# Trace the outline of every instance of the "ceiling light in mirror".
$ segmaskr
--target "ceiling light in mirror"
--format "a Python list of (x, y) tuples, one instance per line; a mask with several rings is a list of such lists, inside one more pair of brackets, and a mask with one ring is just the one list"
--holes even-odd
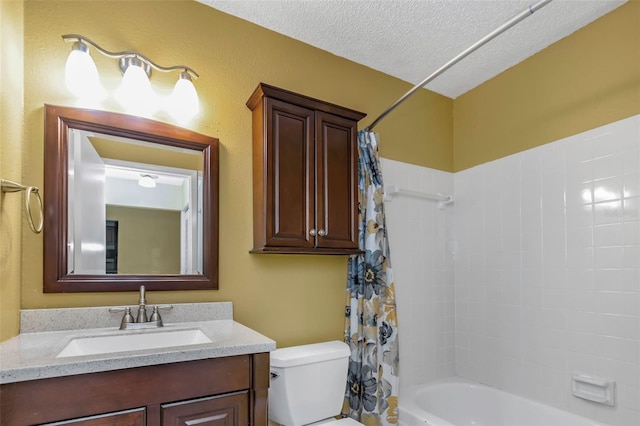
[(139, 179), (138, 181), (138, 185), (145, 188), (154, 188), (156, 187), (156, 183), (154, 177), (150, 175), (146, 174), (142, 174)]

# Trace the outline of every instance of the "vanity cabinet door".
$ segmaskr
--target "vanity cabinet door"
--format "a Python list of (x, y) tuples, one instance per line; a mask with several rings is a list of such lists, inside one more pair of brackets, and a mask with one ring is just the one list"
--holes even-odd
[(243, 426), (249, 424), (249, 399), (247, 391), (233, 394), (192, 400), (169, 404), (162, 405), (162, 426), (185, 426), (189, 425), (208, 426)]
[(138, 408), (140, 409), (129, 410), (93, 416), (74, 419), (52, 423), (47, 423), (41, 426), (60, 426), (64, 425), (77, 426), (111, 426), (115, 425), (122, 426), (146, 426), (146, 412), (145, 408)]

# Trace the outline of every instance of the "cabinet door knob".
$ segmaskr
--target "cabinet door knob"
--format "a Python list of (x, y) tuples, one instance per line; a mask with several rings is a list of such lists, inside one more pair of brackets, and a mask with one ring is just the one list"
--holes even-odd
[(324, 237), (326, 235), (326, 231), (324, 229), (320, 229), (320, 231), (319, 229), (317, 233), (318, 235), (319, 236)]
[(316, 236), (316, 231), (315, 229), (311, 229), (309, 232), (310, 235), (312, 236)]

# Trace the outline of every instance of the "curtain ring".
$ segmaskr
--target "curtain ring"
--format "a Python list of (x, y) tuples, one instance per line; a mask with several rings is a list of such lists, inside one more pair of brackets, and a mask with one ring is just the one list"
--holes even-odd
[[(34, 233), (38, 234), (42, 231), (43, 225), (43, 203), (37, 187), (31, 186), (26, 188), (25, 201), (25, 206), (27, 215), (28, 223), (31, 229)], [(39, 206), (39, 219), (37, 227), (34, 223), (33, 215), (31, 210), (31, 206), (30, 202), (32, 193), (36, 193), (35, 194), (38, 200)]]

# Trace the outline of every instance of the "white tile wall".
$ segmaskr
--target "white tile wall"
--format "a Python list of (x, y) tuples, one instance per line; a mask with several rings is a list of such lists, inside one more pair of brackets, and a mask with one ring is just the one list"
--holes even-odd
[[(455, 364), (457, 374), (536, 399), (612, 425), (640, 425), (640, 115), (454, 174), (455, 202), (453, 233), (456, 241), (455, 264)], [(613, 409), (572, 397), (570, 377), (574, 371), (616, 380), (618, 403)], [(433, 302), (422, 298), (425, 308)], [(407, 273), (400, 270), (398, 281)], [(421, 302), (411, 299), (414, 308)]]
[[(426, 382), (439, 378), (455, 375), (454, 336), (455, 331), (454, 304), (454, 271), (451, 244), (451, 221), (453, 214), (451, 207), (440, 211), (434, 201), (403, 195), (397, 195), (385, 204), (386, 219), (397, 297), (401, 360), (400, 378), (402, 387)], [(385, 159), (381, 159), (385, 185), (395, 185), (405, 189), (423, 192), (453, 194), (453, 174)]]

